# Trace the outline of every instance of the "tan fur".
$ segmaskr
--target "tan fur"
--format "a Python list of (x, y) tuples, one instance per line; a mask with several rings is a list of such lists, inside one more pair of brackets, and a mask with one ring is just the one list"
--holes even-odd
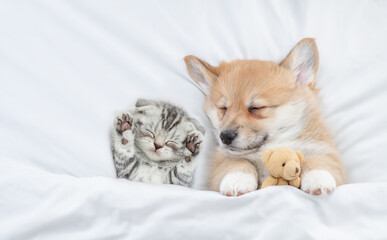
[[(344, 184), (346, 180), (344, 170), (335, 146), (324, 122), (319, 109), (318, 91), (315, 87), (315, 78), (318, 68), (318, 53), (316, 45), (313, 39), (304, 39), (298, 43), (294, 49), (306, 43), (315, 48), (315, 65), (313, 69), (313, 80), (305, 86), (301, 86), (294, 81), (294, 76), (290, 68), (293, 60), (294, 50), (279, 64), (270, 61), (248, 60), (237, 60), (230, 62), (222, 62), (218, 67), (214, 67), (204, 61), (192, 56), (185, 57), (188, 71), (192, 79), (199, 83), (200, 76), (193, 74), (192, 65), (199, 64), (205, 75), (210, 82), (211, 87), (206, 97), (204, 109), (209, 116), (216, 112), (219, 129), (227, 129), (238, 126), (239, 136), (247, 136), (253, 132), (265, 132), (273, 126), (273, 117), (279, 114), (277, 107), (299, 101), (306, 102), (304, 113), (302, 129), (294, 141), (318, 142), (325, 146), (324, 153), (316, 155), (310, 154), (305, 154), (305, 161), (302, 167), (302, 175), (313, 169), (321, 169), (326, 170), (332, 174), (338, 185)], [(209, 185), (211, 190), (219, 191), (220, 183), (226, 174), (235, 171), (252, 172), (256, 175), (260, 159), (251, 159), (253, 155), (234, 157), (226, 152), (219, 146), (213, 157), (213, 166), (209, 178)], [(255, 103), (251, 106), (258, 107), (266, 107), (250, 113), (248, 104), (255, 98)], [(228, 107), (225, 112), (222, 107)]]
[(249, 162), (244, 159), (232, 158), (227, 158), (217, 149), (213, 157), (212, 162), (212, 167), (209, 176), (210, 181), (209, 182), (209, 189), (213, 191), (219, 191), (219, 188), (221, 181), (226, 174), (235, 171), (239, 171), (252, 174), (256, 176), (257, 172), (254, 166)]

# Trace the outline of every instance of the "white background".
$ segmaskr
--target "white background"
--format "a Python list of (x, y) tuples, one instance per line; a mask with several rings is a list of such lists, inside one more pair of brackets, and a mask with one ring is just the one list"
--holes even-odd
[[(195, 239), (202, 237), (209, 239), (224, 237), (243, 239), (293, 238), (365, 238), (372, 233), (375, 238), (386, 238), (387, 202), (387, 78), (387, 1), (219, 1), (119, 1), (0, 1), (0, 239), (110, 239), (163, 238), (170, 239), (183, 237)], [(320, 68), (317, 80), (324, 112), (347, 169), (350, 184), (338, 188), (333, 195), (325, 197), (308, 196), (300, 191), (286, 187), (270, 188), (237, 198), (227, 198), (213, 192), (193, 190), (175, 186), (146, 185), (116, 179), (109, 146), (109, 132), (115, 113), (132, 105), (138, 97), (168, 100), (183, 107), (194, 117), (200, 120), (207, 128), (205, 147), (200, 157), (196, 188), (205, 189), (205, 178), (209, 155), (213, 147), (210, 124), (202, 110), (204, 96), (189, 79), (182, 58), (187, 55), (193, 54), (214, 65), (238, 58), (280, 61), (297, 42), (304, 37), (316, 38), (320, 53)]]

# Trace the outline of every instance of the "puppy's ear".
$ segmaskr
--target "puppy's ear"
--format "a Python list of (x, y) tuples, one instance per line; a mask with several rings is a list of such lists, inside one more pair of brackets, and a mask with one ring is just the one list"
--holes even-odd
[(295, 82), (300, 85), (309, 87), (314, 89), (315, 83), (315, 79), (317, 72), (318, 68), (319, 56), (318, 50), (314, 39), (310, 38), (305, 38), (298, 42), (294, 48), (290, 52), (286, 58), (280, 63), (280, 66), (290, 69), (293, 73), (295, 77)]
[(271, 156), (274, 151), (275, 150), (268, 149), (270, 150), (266, 150), (263, 155), (262, 158), (263, 163), (267, 166), (268, 163)]
[(304, 161), (304, 156), (302, 152), (300, 151), (296, 151), (296, 155), (297, 154), (300, 161), (300, 163), (301, 165)]
[(190, 55), (184, 58), (188, 72), (188, 73), (193, 81), (194, 80), (198, 85), (201, 90), (207, 95), (209, 94), (211, 87), (211, 86), (216, 79), (219, 75), (219, 69), (216, 67), (214, 67), (202, 60), (194, 56)]

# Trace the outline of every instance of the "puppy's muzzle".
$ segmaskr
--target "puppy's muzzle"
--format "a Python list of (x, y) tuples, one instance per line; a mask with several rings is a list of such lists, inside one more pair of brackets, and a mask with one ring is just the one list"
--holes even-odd
[(237, 136), (237, 132), (230, 130), (225, 130), (227, 131), (222, 131), (220, 134), (220, 138), (223, 143), (227, 145), (230, 145), (232, 142)]

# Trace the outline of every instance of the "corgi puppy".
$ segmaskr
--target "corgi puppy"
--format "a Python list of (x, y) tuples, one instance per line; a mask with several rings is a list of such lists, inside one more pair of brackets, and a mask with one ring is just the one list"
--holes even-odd
[(299, 41), (283, 61), (278, 64), (270, 61), (250, 60), (237, 60), (229, 62), (223, 62), (218, 66), (212, 66), (206, 62), (194, 56), (188, 56), (184, 58), (189, 75), (206, 95), (204, 110), (214, 126), (218, 145), (213, 155), (212, 166), (209, 176), (209, 188), (228, 196), (237, 196), (259, 189), (264, 179), (269, 175), (262, 161), (262, 155), (265, 150), (285, 147), (300, 151), (305, 155), (305, 161), (302, 166), (301, 183), (301, 190), (309, 194), (318, 195), (331, 193), (337, 186), (346, 183), (346, 176), (335, 145), (324, 122), (319, 106), (318, 91), (315, 87), (315, 80), (318, 68), (319, 56), (315, 40), (309, 38)]

